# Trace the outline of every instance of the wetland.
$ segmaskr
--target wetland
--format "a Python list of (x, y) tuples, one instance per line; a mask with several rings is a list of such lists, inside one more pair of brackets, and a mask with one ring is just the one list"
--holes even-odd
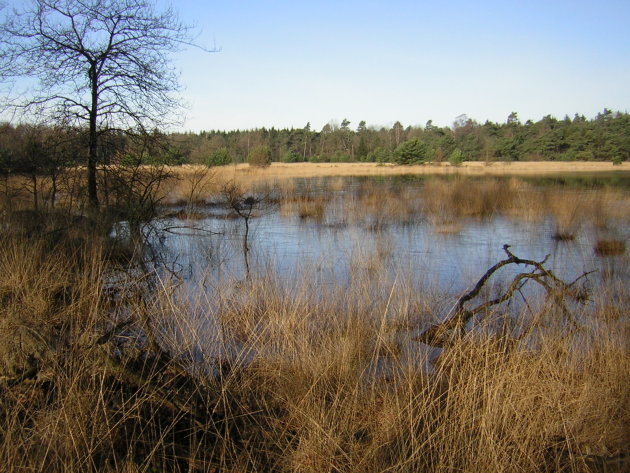
[[(630, 363), (628, 250), (630, 183), (628, 174), (563, 176), (337, 176), (265, 178), (250, 172), (241, 180), (202, 168), (157, 179), (154, 169), (138, 169), (133, 181), (144, 198), (152, 182), (153, 217), (143, 220), (102, 215), (99, 220), (57, 212), (23, 212), (5, 222), (0, 261), (2, 326), (0, 402), (2, 457), (17, 469), (45, 465), (48, 471), (275, 471), (298, 472), (345, 471), (627, 471)], [(128, 204), (147, 201), (130, 199), (131, 191), (119, 198)]]

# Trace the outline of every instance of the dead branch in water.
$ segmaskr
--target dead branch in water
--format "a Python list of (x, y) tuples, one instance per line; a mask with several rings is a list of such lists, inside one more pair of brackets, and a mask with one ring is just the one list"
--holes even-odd
[[(451, 316), (446, 318), (443, 322), (434, 325), (414, 339), (435, 347), (445, 347), (455, 339), (460, 338), (464, 335), (466, 325), (474, 316), (511, 299), (516, 292), (520, 292), (525, 283), (532, 280), (544, 289), (548, 296), (557, 306), (565, 317), (574, 328), (578, 329), (579, 325), (566, 306), (565, 299), (566, 295), (580, 302), (586, 301), (588, 296), (574, 287), (577, 282), (592, 272), (585, 272), (569, 284), (565, 282), (544, 266), (550, 255), (539, 261), (521, 258), (515, 255), (509, 250), (510, 245), (504, 244), (503, 249), (507, 255), (506, 259), (500, 261), (487, 270), (472, 289), (460, 297), (455, 305)], [(482, 303), (471, 309), (466, 309), (466, 304), (476, 298), (490, 278), (500, 269), (510, 264), (523, 265), (534, 268), (530, 271), (517, 274), (512, 280), (507, 289), (502, 295), (493, 299)], [(519, 339), (532, 332), (534, 323), (519, 337)]]

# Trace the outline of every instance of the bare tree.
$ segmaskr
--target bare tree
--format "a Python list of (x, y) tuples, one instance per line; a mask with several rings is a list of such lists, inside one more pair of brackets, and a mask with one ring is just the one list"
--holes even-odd
[(152, 0), (28, 0), (22, 8), (9, 15), (2, 26), (3, 35), (0, 56), (0, 70), (29, 85), (13, 91), (13, 107), (27, 113), (47, 116), (83, 127), (88, 131), (87, 162), (88, 195), (91, 206), (97, 208), (99, 204), (96, 179), (100, 138), (109, 130), (119, 129), (143, 131), (163, 126), (179, 107), (175, 94), (179, 89), (176, 70), (172, 66), (169, 55), (187, 45), (191, 45), (190, 27), (182, 24), (171, 9), (160, 12), (155, 11)]

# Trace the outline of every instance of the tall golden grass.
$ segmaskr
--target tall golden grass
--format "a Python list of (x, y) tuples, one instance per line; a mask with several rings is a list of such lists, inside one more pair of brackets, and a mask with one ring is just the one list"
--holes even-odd
[(314, 268), (304, 267), (290, 284), (271, 274), (243, 281), (226, 282), (215, 292), (199, 292), (195, 299), (181, 296), (167, 280), (123, 269), (110, 249), (89, 238), (74, 241), (4, 236), (0, 250), (0, 306), (2, 361), (13, 360), (11, 367), (4, 363), (0, 391), (0, 463), (3, 471), (107, 471), (351, 472), (484, 471), (558, 472), (628, 471), (627, 456), (630, 439), (630, 323), (622, 293), (606, 299), (606, 306), (592, 308), (579, 319), (598, 320), (576, 333), (556, 324), (541, 325), (531, 338), (516, 345), (489, 328), (472, 332), (437, 356), (413, 339), (418, 329), (439, 315), (440, 306), (408, 284), (403, 274), (394, 284), (385, 274), (389, 267), (366, 260), (387, 259), (387, 248), (357, 257), (351, 285), (346, 287), (313, 287)]
[[(96, 222), (66, 215), (6, 211), (0, 239), (0, 471), (13, 472), (402, 472), (551, 472), (629, 471), (630, 419), (630, 299), (627, 287), (603, 286), (596, 301), (574, 316), (584, 324), (578, 332), (556, 322), (545, 312), (526, 316), (544, 321), (526, 339), (515, 343), (508, 332), (494, 329), (501, 312), (488, 314), (489, 321), (440, 352), (415, 341), (420, 330), (444, 316), (446, 295), (419, 291), (405, 272), (389, 264), (394, 247), (384, 234), (351, 257), (351, 277), (344, 287), (318, 284), (318, 269), (305, 264), (289, 282), (271, 273), (241, 281), (222, 280), (217, 287), (183, 295), (177, 283), (137, 265), (139, 249), (110, 239), (105, 221), (99, 231)], [(332, 224), (363, 222), (369, 228), (427, 220), (436, 226), (499, 215), (531, 219), (553, 218), (559, 231), (578, 232), (583, 224), (592, 224), (606, 237), (616, 219), (628, 218), (627, 198), (613, 191), (577, 192), (570, 198), (555, 189), (541, 191), (519, 180), (472, 179), (427, 180), (424, 185), (404, 187), (363, 183), (350, 192), (339, 179), (320, 191), (288, 181), (281, 186), (269, 184), (288, 216), (310, 205), (304, 216)], [(221, 177), (193, 174), (186, 179), (167, 181), (168, 199), (179, 194), (181, 206), (201, 207)]]

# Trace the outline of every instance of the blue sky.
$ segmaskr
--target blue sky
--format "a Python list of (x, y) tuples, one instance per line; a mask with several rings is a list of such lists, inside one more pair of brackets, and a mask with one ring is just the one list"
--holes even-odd
[[(179, 130), (185, 131), (302, 127), (308, 122), (318, 131), (328, 122), (339, 123), (346, 117), (354, 129), (362, 119), (370, 126), (391, 126), (396, 120), (406, 125), (425, 125), (428, 119), (441, 126), (450, 126), (458, 115), (465, 114), (481, 123), (488, 119), (502, 123), (513, 110), (523, 120), (538, 120), (548, 113), (558, 118), (579, 113), (591, 118), (605, 108), (630, 112), (630, 0), (547, 0), (509, 1), (487, 0), (467, 1), (347, 0), (310, 2), (279, 0), (243, 0), (218, 2), (199, 0), (156, 0), (160, 6), (171, 4), (184, 23), (196, 25), (198, 44), (222, 48), (218, 53), (206, 53), (193, 47), (173, 57), (180, 72), (186, 113)], [(8, 5), (20, 5), (23, 0), (7, 0)]]
[(320, 129), (326, 122), (350, 119), (353, 129), (361, 119), (374, 126), (388, 126), (398, 120), (405, 125), (424, 125), (429, 118), (439, 125), (451, 125), (455, 117), (463, 113), (479, 121), (489, 120), (504, 122), (509, 113), (516, 110), (523, 121), (551, 114), (559, 118), (579, 112), (590, 118), (605, 107), (622, 111), (630, 110), (630, 1), (444, 1), (440, 2), (408, 1), (257, 1), (209, 2), (198, 0), (180, 0), (172, 4), (185, 22), (193, 22), (202, 30), (197, 42), (211, 46), (215, 41), (222, 51), (211, 55), (192, 49), (176, 58), (189, 107), (183, 128), (189, 130), (270, 127), (301, 127), (310, 121), (313, 129)]

